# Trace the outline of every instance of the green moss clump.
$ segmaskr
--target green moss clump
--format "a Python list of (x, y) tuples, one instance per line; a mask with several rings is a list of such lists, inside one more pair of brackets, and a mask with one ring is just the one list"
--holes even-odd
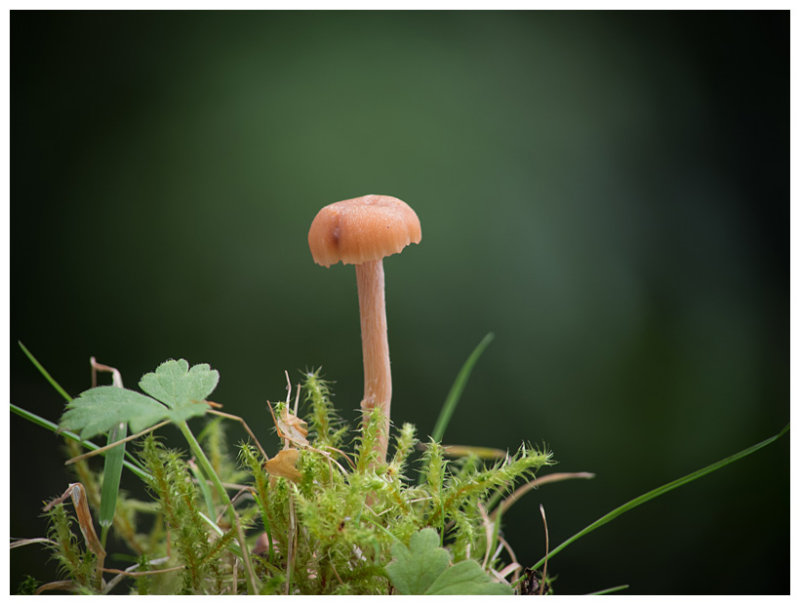
[[(142, 594), (239, 594), (255, 590), (264, 594), (392, 594), (395, 590), (386, 570), (399, 543), (407, 546), (414, 534), (425, 528), (434, 528), (453, 565), (469, 559), (485, 563), (486, 572), (509, 564), (496, 554), (496, 526), (488, 516), (506, 493), (552, 461), (550, 454), (527, 446), (490, 465), (473, 453), (457, 459), (448, 458), (442, 445), (433, 440), (420, 444), (413, 425), (406, 423), (395, 432), (388, 461), (380, 461), (375, 452), (383, 420), (378, 409), (367, 415), (355, 435), (336, 414), (329, 388), (317, 372), (304, 373), (302, 419), (294, 415), (285, 403), (275, 406), (276, 424), (284, 447), (267, 461), (259, 444), (248, 441), (229, 448), (222, 417), (211, 418), (197, 440), (208, 463), (201, 465), (181, 451), (168, 448), (151, 433), (139, 439), (137, 463), (142, 470), (151, 504), (130, 499), (121, 491), (112, 533), (131, 553), (117, 553), (120, 560), (136, 561), (125, 570), (105, 571), (100, 579), (94, 556), (72, 530), (71, 520), (63, 504), (54, 505), (48, 514), (53, 551), (65, 579), (60, 589), (81, 593), (104, 593), (111, 590)], [(97, 491), (98, 475), (84, 461), (77, 469), (91, 494)], [(230, 498), (222, 498), (215, 486), (223, 485)], [(89, 498), (92, 509), (97, 510), (97, 498)], [(243, 558), (242, 543), (247, 545), (249, 556)], [(35, 589), (33, 581), (25, 585), (26, 592)]]

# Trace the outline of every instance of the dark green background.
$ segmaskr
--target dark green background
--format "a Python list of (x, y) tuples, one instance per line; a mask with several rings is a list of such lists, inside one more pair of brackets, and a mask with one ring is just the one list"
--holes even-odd
[[(320, 268), (312, 263), (305, 239), (311, 220), (322, 204), (369, 193), (391, 194), (408, 202), (422, 219), (423, 243), (385, 261), (396, 424), (411, 420), (427, 435), (459, 366), (486, 332), (497, 336), (476, 368), (444, 441), (515, 449), (523, 440), (551, 447), (562, 471), (595, 471), (596, 480), (550, 485), (525, 497), (508, 515), (505, 533), (522, 563), (531, 564), (544, 553), (544, 535), (537, 505), (544, 504), (553, 545), (636, 495), (777, 433), (789, 417), (789, 12), (752, 13), (414, 12), (103, 13), (13, 12), (11, 19), (11, 396), (14, 403), (56, 420), (64, 405), (16, 348), (21, 339), (72, 395), (89, 386), (89, 355), (120, 369), (128, 387), (169, 356), (211, 363), (223, 376), (214, 398), (245, 418), (268, 445), (276, 447), (264, 403), (285, 397), (285, 373), (322, 365), (346, 417), (354, 419), (362, 388), (355, 277), (351, 267)], [(629, 582), (633, 593), (786, 593), (789, 589), (789, 450), (786, 438), (766, 451), (636, 510), (571, 546), (549, 564), (559, 593), (581, 593)], [(56, 436), (11, 417), (11, 534), (25, 538), (43, 534), (40, 501), (61, 493), (67, 482)], [(12, 592), (24, 571), (51, 580), (55, 572), (33, 546), (11, 553)]]

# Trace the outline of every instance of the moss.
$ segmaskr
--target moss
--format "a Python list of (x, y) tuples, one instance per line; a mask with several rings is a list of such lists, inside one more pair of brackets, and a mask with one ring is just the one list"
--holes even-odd
[[(136, 575), (118, 583), (132, 593), (236, 594), (248, 591), (237, 531), (243, 528), (257, 589), (262, 594), (389, 594), (393, 590), (385, 571), (392, 558), (392, 547), (399, 542), (407, 544), (414, 533), (425, 527), (436, 528), (454, 563), (469, 558), (481, 560), (487, 550), (486, 513), (514, 484), (529, 480), (538, 469), (551, 463), (550, 454), (527, 447), (488, 467), (475, 455), (449, 461), (441, 444), (430, 440), (420, 456), (415, 427), (407, 422), (395, 432), (388, 462), (380, 462), (375, 454), (383, 419), (378, 409), (365, 416), (359, 431), (353, 435), (336, 414), (329, 387), (317, 371), (303, 373), (303, 412), (308, 434), (284, 445), (298, 453), (286, 457), (296, 468), (270, 475), (258, 445), (248, 441), (231, 448), (225, 436), (225, 423), (218, 417), (208, 421), (198, 440), (214, 472), (228, 487), (236, 511), (232, 517), (221, 497), (205, 487), (207, 467), (200, 472), (183, 451), (169, 448), (151, 434), (138, 440), (138, 463), (147, 473), (147, 488), (153, 503), (129, 500), (122, 491), (113, 529), (136, 557)], [(49, 511), (50, 534), (63, 577), (71, 581), (75, 592), (99, 592), (93, 555), (74, 532), (63, 504)], [(79, 474), (94, 489), (98, 476), (84, 463)], [(283, 417), (297, 426), (306, 427), (291, 415)], [(497, 558), (491, 558), (491, 566), (506, 565)], [(279, 404), (275, 414), (289, 414)]]

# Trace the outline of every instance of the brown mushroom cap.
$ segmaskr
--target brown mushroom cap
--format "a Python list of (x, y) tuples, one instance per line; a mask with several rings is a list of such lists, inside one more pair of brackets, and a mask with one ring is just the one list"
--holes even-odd
[(367, 195), (330, 204), (322, 208), (313, 220), (308, 235), (309, 248), (316, 263), (327, 267), (340, 261), (345, 264), (360, 264), (401, 252), (404, 247), (411, 243), (419, 243), (421, 239), (421, 227), (416, 213), (404, 202), (394, 197), (379, 195)]

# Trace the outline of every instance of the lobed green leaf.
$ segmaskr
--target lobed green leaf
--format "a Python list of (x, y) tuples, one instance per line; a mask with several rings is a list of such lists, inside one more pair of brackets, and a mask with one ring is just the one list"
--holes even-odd
[(166, 418), (170, 412), (165, 406), (151, 398), (131, 390), (110, 386), (101, 386), (87, 390), (67, 404), (67, 410), (62, 417), (60, 424), (61, 428), (81, 433), (81, 438), (86, 439), (107, 432), (122, 422), (128, 422), (132, 432), (136, 433)]
[(399, 542), (395, 543), (392, 548), (393, 561), (386, 566), (386, 572), (398, 592), (406, 595), (425, 594), (428, 589), (449, 565), (450, 561), (449, 553), (445, 549), (440, 547), (440, 539), (438, 534), (433, 528), (425, 528), (412, 535), (408, 547)]
[(514, 592), (510, 585), (494, 582), (476, 561), (469, 559), (460, 562), (448, 568), (438, 576), (428, 589), (425, 594), (430, 595), (461, 595), (470, 594), (493, 595), (510, 595)]
[(432, 528), (424, 528), (411, 535), (408, 547), (398, 541), (392, 548), (393, 561), (386, 566), (386, 572), (398, 593), (408, 595), (442, 595), (465, 594), (503, 595), (513, 594), (512, 586), (494, 582), (475, 560), (465, 560), (451, 566), (449, 552), (440, 546), (439, 534)]
[(67, 410), (61, 418), (61, 428), (80, 432), (81, 438), (86, 439), (107, 432), (121, 423), (127, 423), (133, 433), (137, 433), (163, 420), (167, 419), (174, 423), (179, 424), (193, 417), (204, 415), (210, 406), (204, 401), (218, 384), (219, 374), (216, 370), (211, 370), (208, 364), (198, 364), (190, 368), (186, 359), (164, 361), (155, 371), (144, 375), (139, 384), (140, 388), (151, 397), (128, 389), (111, 386), (102, 386), (89, 389), (67, 404)]
[(219, 380), (219, 373), (215, 370), (211, 370), (209, 364), (197, 364), (189, 368), (188, 362), (182, 358), (178, 360), (169, 360), (159, 365), (155, 372), (146, 373), (139, 382), (139, 387), (146, 393), (165, 404), (170, 408), (175, 409), (204, 402), (207, 397), (216, 387)]

